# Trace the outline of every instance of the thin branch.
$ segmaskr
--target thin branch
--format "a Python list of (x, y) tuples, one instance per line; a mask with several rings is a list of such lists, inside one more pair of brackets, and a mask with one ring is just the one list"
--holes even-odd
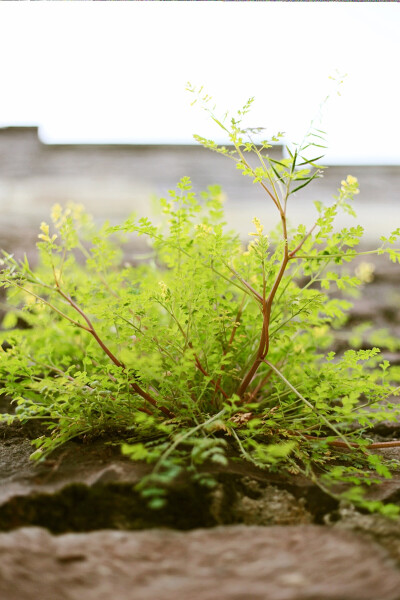
[[(187, 347), (193, 350), (193, 344), (189, 339), (172, 310), (171, 310), (164, 304), (159, 301), (160, 305), (164, 307), (173, 319), (177, 325), (179, 330), (181, 333), (185, 341)], [(210, 377), (209, 373), (204, 369), (199, 358), (195, 352), (193, 355), (195, 360), (195, 364), (198, 369), (205, 377)], [(213, 383), (226, 399), (230, 396), (223, 390), (219, 383), (214, 381), (213, 379), (210, 379), (210, 382)]]
[(376, 449), (396, 447), (400, 447), (400, 440), (395, 440), (387, 442), (376, 442), (366, 445), (362, 445), (356, 442), (352, 442), (336, 440), (327, 440), (327, 438), (315, 436), (312, 436), (304, 434), (299, 434), (303, 437), (309, 440), (323, 441), (327, 441), (327, 444), (334, 447), (345, 448), (349, 448), (349, 445), (351, 448), (372, 449)]
[(211, 268), (211, 270), (221, 277), (223, 279), (229, 283), (233, 285), (243, 292), (247, 293), (245, 294), (251, 295), (248, 290), (242, 287), (233, 280), (226, 276), (216, 269), (215, 269), (213, 265), (209, 265), (206, 263), (202, 263)]
[(294, 250), (289, 253), (289, 259), (296, 258), (296, 254), (301, 248), (308, 238), (311, 236), (317, 225), (317, 223), (316, 222), (313, 226), (304, 237), (300, 243)]
[(61, 311), (52, 304), (47, 301), (42, 297), (36, 294), (30, 290), (13, 281), (5, 280), (5, 281), (27, 293), (39, 300), (56, 312), (61, 316), (78, 327), (89, 332), (89, 328), (76, 321)]
[(300, 258), (310, 260), (322, 260), (332, 258), (341, 258), (354, 257), (366, 255), (377, 254), (384, 254), (389, 251), (400, 252), (400, 248), (380, 248), (380, 249), (368, 251), (358, 252), (348, 252), (339, 254), (335, 254), (311, 255), (299, 255), (294, 258)]
[[(210, 377), (210, 376), (207, 371), (203, 368), (196, 354), (194, 354), (196, 365), (196, 366), (202, 373), (205, 377)], [(227, 399), (229, 398), (228, 394), (223, 390), (218, 381), (214, 381), (213, 379), (210, 379), (210, 382), (214, 384), (217, 389), (221, 392), (223, 396)]]
[(108, 355), (112, 362), (118, 367), (125, 369), (125, 366), (112, 352), (101, 339), (97, 333), (90, 319), (78, 305), (73, 301), (71, 297), (64, 293), (58, 285), (57, 291), (83, 318), (86, 322), (88, 326), (86, 329), (95, 339), (104, 352)]
[[(125, 366), (113, 353), (101, 339), (97, 333), (89, 317), (85, 313), (72, 299), (72, 298), (63, 292), (60, 286), (57, 278), (55, 278), (57, 288), (56, 291), (81, 315), (89, 327), (85, 328), (94, 338), (98, 344), (116, 366), (120, 368), (124, 371), (127, 370)], [(172, 412), (167, 407), (159, 406), (157, 402), (149, 393), (144, 390), (135, 382), (130, 381), (129, 384), (132, 389), (139, 395), (153, 406), (158, 409), (169, 418), (173, 418), (174, 416)]]
[[(285, 244), (284, 255), (281, 266), (273, 286), (267, 299), (263, 304), (263, 326), (258, 350), (254, 361), (250, 369), (239, 386), (237, 394), (242, 397), (252, 380), (264, 358), (268, 354), (269, 346), (269, 327), (272, 304), (276, 293), (278, 289), (288, 263), (287, 234), (286, 227), (284, 227)], [(282, 223), (286, 223), (285, 218)]]
[(305, 398), (300, 393), (285, 377), (273, 364), (268, 361), (269, 360), (264, 359), (265, 364), (267, 364), (282, 380), (298, 397), (301, 400), (314, 412), (320, 417), (331, 430), (333, 430), (338, 437), (342, 439), (345, 446), (349, 446), (349, 444), (342, 434), (337, 430), (335, 426), (331, 424), (327, 418), (322, 414)]
[(263, 297), (245, 280), (241, 277), (231, 265), (227, 264), (226, 265), (227, 267), (248, 290), (252, 293), (256, 300), (260, 302), (262, 305), (263, 301)]
[[(280, 212), (282, 211), (282, 207), (281, 206), (278, 198), (274, 196), (262, 180), (259, 180), (259, 182), (262, 187), (267, 193), (270, 197)], [(250, 171), (255, 178), (258, 179), (253, 169), (246, 160), (240, 148), (237, 144), (234, 144), (244, 166), (246, 166)]]
[(269, 380), (273, 374), (273, 370), (270, 370), (268, 374), (258, 383), (256, 387), (251, 393), (249, 400), (250, 403), (254, 400), (256, 399), (258, 393), (264, 386)]

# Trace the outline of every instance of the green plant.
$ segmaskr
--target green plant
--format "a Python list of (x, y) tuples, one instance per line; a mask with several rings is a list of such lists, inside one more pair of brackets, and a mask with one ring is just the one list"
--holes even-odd
[[(259, 467), (305, 474), (333, 495), (336, 482), (353, 483), (346, 497), (372, 509), (395, 513), (398, 508), (365, 502), (360, 493), (361, 485), (391, 474), (384, 459), (369, 450), (389, 444), (372, 444), (367, 434), (374, 422), (397, 418), (398, 409), (386, 400), (398, 391), (399, 374), (379, 359), (379, 349), (349, 350), (339, 358), (329, 351), (333, 329), (343, 324), (350, 301), (331, 297), (326, 293), (332, 285), (343, 291), (359, 286), (360, 280), (339, 268), (360, 254), (356, 249), (364, 230), (358, 225), (335, 232), (332, 224), (339, 209), (354, 215), (350, 202), (359, 189), (356, 178), (348, 176), (330, 207), (316, 202), (317, 220), (308, 232), (302, 224), (295, 229), (288, 226), (287, 214), (293, 195), (322, 175), (321, 156), (307, 158), (311, 149), (320, 154), (324, 133), (312, 127), (301, 144), (287, 148), (288, 158), (278, 161), (269, 156), (270, 141), (252, 141), (261, 130), (245, 128), (242, 123), (251, 106), (252, 99), (232, 118), (217, 118), (209, 98), (189, 87), (227, 136), (229, 147), (195, 136), (204, 146), (229, 157), (243, 173), (261, 187), (280, 215), (280, 229), (266, 236), (259, 220), (254, 218), (253, 241), (245, 248), (236, 234), (226, 230), (220, 187), (213, 186), (197, 198), (186, 176), (161, 204), (165, 220), (157, 226), (147, 218), (129, 218), (120, 225), (96, 227), (81, 206), (53, 207), (52, 227), (42, 222), (39, 238), (40, 265), (33, 270), (26, 258), (20, 262), (5, 252), (0, 284), (8, 291), (8, 310), (0, 337), (9, 344), (0, 354), (0, 376), (5, 391), (17, 405), (15, 416), (6, 419), (41, 419), (50, 432), (35, 441), (34, 459), (44, 458), (55, 448), (78, 435), (115, 430), (124, 432), (123, 452), (135, 459), (156, 463), (153, 472), (138, 485), (154, 508), (163, 505), (164, 485), (185, 468), (206, 485), (213, 480), (197, 466), (211, 463), (226, 464), (229, 457), (241, 456)], [(149, 237), (152, 247), (152, 259), (131, 264), (124, 262), (122, 247), (132, 234)], [(400, 251), (392, 247), (400, 232), (398, 228), (375, 252), (400, 261)], [(14, 327), (18, 316), (22, 316), (30, 327), (22, 330)]]

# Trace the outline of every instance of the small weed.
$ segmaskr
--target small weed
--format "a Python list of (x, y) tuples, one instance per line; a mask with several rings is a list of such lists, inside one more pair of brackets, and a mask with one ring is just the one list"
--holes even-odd
[[(279, 230), (266, 234), (260, 220), (254, 217), (251, 241), (245, 248), (237, 235), (226, 228), (220, 187), (212, 186), (197, 198), (187, 176), (160, 203), (165, 220), (158, 226), (146, 218), (130, 218), (115, 227), (106, 223), (98, 230), (80, 205), (54, 206), (50, 224), (42, 223), (39, 238), (40, 264), (36, 269), (4, 252), (0, 282), (7, 291), (8, 311), (0, 334), (8, 349), (0, 352), (0, 376), (5, 392), (14, 398), (16, 416), (6, 415), (4, 419), (39, 419), (47, 425), (49, 433), (35, 441), (34, 459), (41, 459), (73, 437), (115, 429), (127, 432), (121, 451), (135, 459), (154, 463), (154, 471), (138, 485), (154, 509), (164, 505), (165, 486), (185, 470), (206, 485), (213, 485), (212, 477), (197, 471), (200, 464), (226, 465), (229, 457), (240, 456), (261, 468), (293, 474), (302, 473), (335, 496), (338, 482), (351, 487), (345, 492), (346, 500), (373, 510), (397, 515), (399, 507), (364, 500), (363, 489), (373, 481), (392, 476), (385, 459), (368, 450), (389, 444), (373, 444), (367, 432), (377, 422), (398, 417), (398, 408), (383, 402), (398, 392), (398, 374), (385, 361), (380, 364), (378, 348), (346, 351), (340, 358), (329, 351), (333, 338), (332, 330), (344, 322), (350, 301), (329, 297), (328, 289), (352, 290), (361, 280), (335, 268), (362, 254), (388, 254), (391, 261), (400, 261), (400, 250), (394, 248), (399, 228), (376, 251), (357, 252), (363, 229), (356, 225), (335, 232), (333, 222), (339, 210), (354, 215), (351, 200), (358, 191), (358, 181), (350, 175), (341, 184), (331, 206), (316, 202), (317, 219), (311, 229), (288, 227), (287, 216), (292, 201), (300, 202), (301, 190), (323, 174), (318, 164), (324, 147), (324, 132), (312, 127), (302, 143), (287, 147), (287, 158), (275, 161), (267, 152), (281, 136), (259, 141), (261, 130), (245, 128), (242, 123), (251, 106), (252, 99), (233, 117), (218, 117), (208, 98), (189, 85), (190, 90), (226, 134), (229, 145), (223, 146), (195, 135), (204, 146), (228, 157), (241, 172), (264, 190), (267, 201), (273, 203), (280, 218)], [(134, 264), (123, 263), (123, 242), (138, 234), (151, 242), (152, 259)], [(30, 327), (23, 330), (14, 327), (21, 314)]]

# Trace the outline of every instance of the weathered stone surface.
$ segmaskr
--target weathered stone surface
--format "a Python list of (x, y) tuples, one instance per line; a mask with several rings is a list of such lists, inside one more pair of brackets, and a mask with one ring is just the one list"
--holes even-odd
[(54, 453), (51, 458), (43, 463), (36, 464), (28, 458), (35, 448), (31, 444), (31, 440), (36, 438), (45, 433), (45, 429), (31, 424), (24, 426), (17, 423), (10, 426), (0, 423), (0, 504), (15, 496), (22, 496), (33, 493), (53, 493), (70, 484), (79, 483), (91, 486), (102, 481), (122, 480), (127, 483), (136, 483), (148, 470), (145, 465), (137, 465), (122, 456), (119, 447), (106, 444), (104, 440), (99, 440), (86, 444), (78, 442), (71, 442), (65, 445), (58, 453)]
[(303, 497), (297, 500), (291, 493), (284, 489), (280, 489), (272, 485), (266, 485), (256, 479), (249, 477), (245, 477), (240, 481), (242, 493), (236, 495), (236, 501), (233, 507), (233, 511), (236, 517), (235, 522), (242, 523), (248, 525), (288, 525), (312, 523), (313, 517), (310, 512), (306, 509), (306, 499)]
[(211, 490), (195, 482), (188, 476), (183, 476), (167, 489), (167, 503), (165, 508), (156, 511), (149, 508), (134, 487), (151, 469), (150, 465), (133, 462), (120, 454), (120, 444), (110, 445), (104, 438), (85, 444), (78, 441), (69, 442), (44, 463), (36, 465), (28, 459), (32, 449), (29, 438), (37, 437), (42, 432), (37, 428), (16, 426), (0, 426), (0, 530), (6, 531), (28, 525), (45, 526), (55, 533), (70, 531), (88, 531), (105, 528), (138, 529), (166, 526), (181, 529), (239, 523), (263, 525), (309, 523), (336, 507), (332, 501), (302, 477), (292, 477), (290, 481), (281, 476), (266, 473), (242, 462), (233, 462), (226, 468), (209, 467), (218, 482), (217, 487)]
[[(74, 531), (89, 531), (106, 528), (127, 529), (141, 529), (157, 527), (168, 527), (183, 529), (240, 523), (251, 525), (290, 525), (310, 523), (322, 523), (325, 515), (337, 509), (338, 503), (311, 482), (299, 476), (285, 477), (259, 470), (244, 461), (233, 461), (226, 469), (209, 465), (208, 471), (213, 473), (218, 483), (217, 487), (211, 490), (196, 483), (188, 476), (182, 476), (167, 489), (167, 504), (162, 510), (151, 510), (135, 488), (135, 484), (152, 469), (150, 465), (133, 462), (121, 455), (119, 443), (110, 446), (107, 439), (92, 440), (88, 443), (77, 441), (69, 442), (48, 460), (38, 466), (28, 459), (32, 449), (30, 439), (43, 433), (37, 426), (3, 425), (0, 429), (0, 530), (7, 531), (19, 527), (34, 525), (46, 527), (55, 533)], [(393, 478), (369, 487), (367, 493), (369, 499), (400, 503), (400, 476), (395, 472)], [(390, 459), (399, 459), (400, 448), (379, 450)]]
[(388, 518), (378, 514), (361, 514), (352, 507), (348, 506), (339, 507), (336, 516), (340, 518), (331, 523), (329, 517), (325, 520), (327, 524), (331, 524), (336, 530), (345, 530), (354, 532), (370, 539), (386, 549), (400, 568), (400, 520)]
[(27, 528), (0, 535), (0, 595), (5, 600), (110, 600), (216, 600), (354, 600), (399, 600), (400, 574), (385, 551), (373, 543), (358, 538), (351, 532), (331, 530), (316, 526), (308, 525), (295, 527), (274, 527), (268, 528), (237, 526), (187, 532), (156, 530), (141, 532), (100, 531), (88, 534), (71, 534), (54, 537), (43, 529)]

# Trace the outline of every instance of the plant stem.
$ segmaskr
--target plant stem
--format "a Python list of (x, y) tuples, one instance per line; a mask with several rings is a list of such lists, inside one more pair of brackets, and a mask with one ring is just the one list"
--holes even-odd
[(244, 397), (243, 396), (257, 371), (263, 360), (268, 353), (269, 347), (269, 327), (272, 304), (275, 296), (280, 284), (289, 260), (288, 253), (286, 219), (285, 215), (282, 212), (281, 216), (283, 228), (283, 233), (285, 242), (284, 255), (279, 271), (268, 297), (263, 303), (263, 327), (258, 350), (254, 361), (250, 369), (242, 381), (238, 389), (237, 393), (239, 397)]
[[(330, 440), (326, 443), (333, 447), (345, 448), (349, 448), (374, 449), (379, 449), (395, 447), (400, 447), (400, 440), (394, 440), (386, 442), (376, 442), (366, 445), (361, 445), (356, 442), (352, 442), (336, 440)], [(300, 434), (305, 438), (311, 440), (321, 441), (325, 441), (326, 438), (316, 436), (312, 436), (304, 434)]]
[[(84, 327), (94, 338), (98, 344), (116, 366), (125, 372), (126, 368), (125, 365), (119, 360), (102, 340), (97, 333), (90, 319), (82, 309), (73, 301), (71, 297), (63, 292), (61, 288), (57, 277), (55, 277), (56, 287), (56, 291), (81, 315), (88, 325), (88, 328)], [(158, 405), (157, 401), (147, 392), (144, 390), (135, 382), (130, 381), (129, 384), (132, 389), (145, 400), (158, 409), (166, 416), (173, 419), (175, 415), (166, 407)]]
[(231, 265), (227, 264), (225, 265), (245, 287), (249, 290), (256, 300), (262, 304), (263, 300), (263, 297), (245, 280), (241, 277)]
[(332, 258), (343, 258), (361, 256), (366, 255), (379, 254), (383, 254), (389, 250), (396, 252), (400, 252), (400, 248), (395, 248), (385, 249), (381, 249), (359, 252), (350, 252), (339, 254), (324, 254), (319, 256), (309, 255), (298, 255), (291, 258), (296, 258), (310, 260), (322, 260)]
[(89, 331), (89, 328), (76, 321), (61, 311), (42, 297), (36, 294), (30, 290), (21, 285), (16, 283), (9, 280), (4, 280), (8, 283), (14, 286), (37, 299), (48, 306), (53, 310), (59, 314), (64, 318), (78, 327), (87, 331)]
[(335, 432), (336, 435), (343, 440), (343, 446), (351, 447), (350, 443), (346, 440), (343, 436), (329, 421), (323, 414), (319, 413), (313, 405), (293, 386), (277, 368), (273, 365), (268, 360), (264, 359), (265, 364), (267, 364), (282, 380), (311, 410), (313, 410), (328, 427)]
[(310, 236), (311, 236), (317, 225), (317, 223), (316, 222), (313, 226), (304, 237), (297, 247), (292, 251), (289, 254), (289, 258), (291, 259), (296, 257), (297, 252), (301, 249), (303, 245)]

